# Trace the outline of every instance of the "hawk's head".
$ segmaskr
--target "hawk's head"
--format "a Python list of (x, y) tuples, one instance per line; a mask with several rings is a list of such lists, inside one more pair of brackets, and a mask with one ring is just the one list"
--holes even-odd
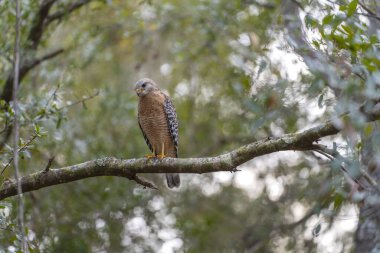
[(135, 86), (135, 90), (138, 96), (144, 96), (148, 94), (153, 91), (158, 90), (158, 87), (156, 83), (152, 80), (148, 78), (143, 78), (136, 82)]

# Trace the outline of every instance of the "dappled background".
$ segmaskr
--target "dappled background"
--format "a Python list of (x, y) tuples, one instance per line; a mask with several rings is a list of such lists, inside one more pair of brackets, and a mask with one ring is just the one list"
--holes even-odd
[[(299, 1), (289, 15), (279, 1), (86, 1), (82, 7), (69, 13), (72, 1), (58, 1), (51, 8), (51, 13), (67, 10), (67, 14), (46, 26), (38, 48), (25, 50), (21, 57), (26, 59), (32, 55), (41, 56), (63, 47), (64, 52), (35, 66), (22, 81), (19, 95), (22, 113), (21, 144), (28, 144), (22, 153), (21, 174), (27, 174), (44, 169), (49, 159), (54, 156), (53, 169), (107, 156), (127, 159), (141, 157), (149, 152), (137, 123), (137, 97), (133, 89), (135, 81), (143, 77), (150, 77), (170, 93), (177, 110), (180, 125), (179, 156), (184, 158), (215, 156), (260, 139), (304, 130), (346, 112), (356, 112), (355, 117), (342, 123), (346, 127), (343, 134), (322, 140), (324, 144), (355, 160), (359, 159), (361, 145), (357, 132), (366, 129), (368, 135), (372, 134), (357, 108), (369, 97), (378, 95), (379, 67), (379, 31), (366, 35), (370, 26), (369, 18), (349, 12), (365, 13), (355, 1), (341, 1), (342, 7), (329, 1)], [(145, 189), (128, 179), (112, 177), (98, 177), (42, 189), (25, 195), (25, 221), (30, 250), (37, 252), (240, 252), (287, 251), (291, 252), (344, 251), (352, 248), (358, 210), (348, 199), (350, 190), (338, 165), (332, 166), (326, 158), (312, 152), (303, 153), (290, 151), (260, 157), (240, 166), (238, 173), (222, 172), (200, 175), (182, 175), (181, 189), (172, 191), (166, 188), (163, 175), (141, 175), (156, 184), (160, 190)], [(0, 27), (3, 32), (0, 42), (0, 81), (4, 85), (11, 69), (15, 20), (12, 1), (0, 1)], [(15, 229), (16, 202), (13, 197), (0, 202), (1, 219), (0, 250), (15, 251), (18, 247)], [(28, 33), (42, 1), (24, 0), (22, 4), (22, 22), (21, 47), (28, 48)], [(306, 62), (302, 57), (303, 46), (296, 36), (303, 37), (310, 47), (316, 49), (330, 61)], [(2, 156), (3, 167), (9, 162), (11, 149), (8, 144), (3, 147)], [(304, 34), (292, 30), (292, 21), (301, 24)], [(11, 115), (4, 111), (0, 123), (5, 126)], [(2, 181), (14, 173), (10, 165), (2, 176)], [(358, 75), (344, 68), (344, 64), (355, 65)], [(328, 88), (327, 79), (337, 86)], [(334, 88), (340, 88), (338, 100)], [(37, 130), (40, 134), (30, 143)]]

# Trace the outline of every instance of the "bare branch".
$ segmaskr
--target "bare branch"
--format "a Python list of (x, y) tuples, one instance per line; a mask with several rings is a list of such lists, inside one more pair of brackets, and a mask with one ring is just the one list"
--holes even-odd
[[(340, 155), (338, 151), (331, 149), (328, 148), (322, 145), (317, 144), (313, 144), (313, 145), (316, 149), (321, 151), (326, 154), (335, 158), (342, 162), (349, 164), (350, 162), (349, 160)], [(380, 190), (377, 183), (366, 171), (361, 168), (360, 169), (360, 173), (362, 177), (366, 180), (369, 185), (379, 192)], [(352, 177), (346, 169), (342, 166), (342, 170), (346, 173), (359, 185), (364, 189), (366, 189), (357, 179), (357, 178)]]
[(355, 13), (356, 15), (360, 15), (371, 18), (375, 19), (379, 21), (380, 21), (380, 17), (377, 16), (372, 14), (364, 13)]
[[(54, 57), (64, 52), (64, 49), (59, 49), (54, 51), (53, 51), (41, 57), (26, 61), (24, 60), (20, 66), (19, 81), (20, 83), (29, 71), (41, 63)], [(1, 97), (1, 99), (9, 103), (12, 99), (12, 85), (14, 77), (14, 75), (10, 73), (5, 83)]]
[(350, 185), (352, 189), (357, 187), (358, 186), (365, 190), (369, 189), (362, 184), (361, 184), (358, 178), (354, 176), (350, 175), (349, 171), (343, 166), (343, 160), (340, 159), (342, 158), (340, 155), (337, 151), (331, 150), (327, 148), (322, 145), (315, 144), (313, 145), (317, 148), (314, 151), (326, 157), (331, 161), (337, 160), (338, 157), (340, 164), (340, 170), (342, 171), (345, 178)]
[(49, 12), (52, 6), (57, 0), (44, 0), (40, 6), (39, 11), (38, 9), (37, 14), (34, 18), (31, 29), (29, 31), (28, 38), (27, 36), (27, 41), (28, 45), (27, 46), (29, 49), (36, 50), (38, 47), (42, 37), (44, 31), (46, 27), (46, 25), (45, 21), (49, 14)]
[(136, 181), (137, 183), (143, 186), (145, 187), (143, 188), (148, 188), (156, 190), (159, 190), (154, 184), (150, 182), (145, 180), (145, 179), (138, 177), (135, 173), (133, 176), (129, 177), (127, 177), (128, 179)]
[(100, 94), (99, 90), (98, 89), (95, 93), (88, 96), (84, 97), (81, 99), (73, 102), (67, 105), (61, 107), (56, 110), (61, 110), (65, 108), (71, 107), (81, 103), (83, 103), (94, 98)]
[(62, 10), (60, 10), (48, 16), (47, 19), (46, 24), (50, 24), (52, 22), (56, 20), (60, 20), (65, 16), (71, 13), (85, 5), (92, 1), (93, 0), (80, 0), (78, 1), (73, 3), (69, 5), (69, 6)]
[(55, 156), (51, 156), (53, 157), (50, 157), (46, 166), (44, 170), (42, 171), (47, 172), (48, 172), (55, 158)]
[(21, 28), (20, 1), (16, 0), (16, 21), (15, 26), (16, 34), (15, 38), (13, 70), (14, 71), (13, 90), (14, 112), (14, 121), (13, 128), (14, 126), (13, 151), (14, 175), (16, 183), (16, 190), (18, 198), (17, 214), (18, 228), (21, 236), (20, 241), (20, 248), (23, 252), (27, 252), (27, 246), (25, 234), (24, 219), (24, 204), (23, 199), (22, 188), (20, 179), (19, 166), (19, 154), (18, 150), (19, 132), (19, 117), (20, 113), (18, 105), (18, 96), (17, 98), (19, 82), (20, 62), (20, 30)]
[(42, 56), (38, 58), (33, 59), (32, 61), (26, 62), (25, 67), (23, 68), (27, 69), (25, 71), (27, 72), (41, 63), (45, 61), (55, 57), (64, 52), (64, 49), (60, 48), (60, 49), (55, 50)]
[(370, 17), (374, 18), (378, 20), (380, 20), (380, 18), (377, 14), (377, 13), (373, 11), (368, 7), (364, 4), (362, 2), (358, 1), (358, 4), (369, 14), (368, 17)]
[[(140, 178), (136, 178), (136, 174), (141, 173), (207, 173), (221, 171), (236, 171), (236, 167), (256, 157), (280, 151), (293, 150), (297, 150), (302, 151), (315, 149), (313, 143), (323, 137), (336, 134), (340, 131), (330, 121), (323, 125), (311, 128), (305, 131), (293, 134), (289, 134), (279, 137), (258, 141), (241, 147), (228, 153), (216, 157), (204, 158), (190, 158), (186, 159), (166, 158), (162, 160), (140, 158), (142, 159), (130, 159), (126, 160), (109, 157), (94, 160), (75, 165), (57, 169), (50, 169), (48, 172), (42, 171), (22, 177), (21, 181), (23, 192), (27, 192), (54, 185), (66, 183), (86, 178), (100, 176), (116, 176), (129, 178), (146, 187), (155, 188), (151, 183), (147, 183)], [(5, 183), (0, 191), (0, 200), (17, 194), (15, 182)]]
[[(86, 96), (79, 100), (72, 102), (71, 103), (61, 107), (57, 108), (56, 111), (62, 111), (63, 109), (72, 107), (81, 103), (84, 104), (85, 102), (94, 98), (100, 94), (99, 90), (96, 91), (96, 92), (90, 95)], [(38, 119), (40, 119), (46, 116), (48, 116), (55, 113), (54, 111), (47, 111), (46, 109), (51, 99), (57, 91), (57, 88), (53, 93), (51, 97), (47, 102), (47, 103), (44, 110), (45, 113), (39, 116)]]

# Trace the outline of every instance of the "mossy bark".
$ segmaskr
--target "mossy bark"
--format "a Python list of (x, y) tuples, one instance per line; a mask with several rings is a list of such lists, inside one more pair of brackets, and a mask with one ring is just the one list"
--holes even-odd
[[(136, 174), (143, 173), (207, 173), (221, 171), (235, 171), (238, 166), (256, 157), (280, 151), (293, 150), (303, 151), (304, 150), (311, 150), (315, 148), (312, 144), (320, 138), (325, 136), (337, 134), (339, 131), (330, 121), (324, 125), (312, 128), (303, 132), (292, 134), (288, 134), (281, 137), (269, 138), (246, 145), (230, 152), (216, 157), (204, 158), (166, 158), (162, 160), (154, 159), (119, 159), (111, 157), (102, 158), (66, 167), (37, 172), (21, 178), (22, 191), (27, 192), (54, 185), (66, 183), (91, 177), (102, 176), (115, 176), (124, 177), (134, 181), (146, 187), (155, 188), (155, 186), (137, 177)], [(0, 200), (8, 197), (17, 195), (17, 186), (15, 182), (9, 182), (2, 185), (0, 192)]]

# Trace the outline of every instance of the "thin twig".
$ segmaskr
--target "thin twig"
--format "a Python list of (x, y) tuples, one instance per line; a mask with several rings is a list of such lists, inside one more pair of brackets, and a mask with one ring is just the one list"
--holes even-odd
[(28, 47), (32, 50), (36, 50), (38, 47), (40, 43), (42, 36), (46, 29), (46, 19), (49, 14), (50, 9), (57, 0), (44, 0), (40, 5), (33, 20), (32, 19), (32, 24), (27, 37)]
[(364, 13), (356, 13), (354, 14), (359, 15), (375, 19), (380, 21), (380, 17), (379, 17), (375, 15)]
[(45, 55), (42, 56), (37, 58), (37, 57), (31, 60), (27, 61), (23, 67), (24, 69), (24, 71), (28, 71), (33, 68), (45, 61), (55, 57), (64, 52), (65, 52), (65, 49), (61, 48), (58, 49), (53, 51), (45, 54)]
[[(87, 101), (92, 99), (100, 94), (99, 90), (94, 93), (94, 94), (87, 96), (82, 99), (76, 101), (64, 106), (57, 108), (56, 111), (60, 111), (66, 108), (72, 107), (78, 104), (83, 103)], [(51, 115), (55, 113), (55, 111), (52, 111), (46, 112), (47, 106), (47, 104), (44, 109), (44, 113), (43, 114), (38, 116), (38, 119), (42, 119), (43, 117)], [(54, 93), (56, 92), (55, 90)]]
[(60, 84), (59, 82), (52, 94), (46, 102), (44, 109), (46, 110), (49, 104), (53, 99), (53, 98), (57, 96), (57, 93), (60, 88)]
[(67, 105), (61, 107), (57, 109), (59, 111), (64, 109), (65, 108), (71, 107), (81, 103), (83, 103), (88, 100), (90, 100), (99, 95), (100, 93), (98, 89), (94, 94), (88, 96)]
[(148, 188), (152, 189), (159, 190), (154, 184), (150, 182), (145, 180), (145, 179), (138, 177), (135, 173), (133, 176), (127, 177), (128, 179), (132, 180), (141, 185), (145, 187), (143, 188)]
[(44, 170), (42, 171), (47, 172), (48, 172), (55, 158), (55, 156), (51, 156), (53, 157), (50, 157), (46, 166)]
[[(19, 153), (25, 150), (39, 135), (36, 133), (34, 133), (34, 134), (22, 147), (18, 149), (18, 153)], [(10, 165), (14, 160), (13, 156), (4, 167), (1, 172), (0, 175), (3, 175), (4, 172)]]
[(21, 236), (20, 245), (20, 249), (22, 249), (22, 252), (27, 252), (27, 246), (25, 234), (24, 223), (24, 205), (22, 195), (22, 191), (18, 165), (19, 165), (18, 141), (19, 139), (19, 124), (18, 119), (19, 115), (18, 100), (17, 96), (18, 90), (19, 75), (20, 59), (20, 21), (20, 1), (16, 0), (16, 23), (15, 25), (16, 35), (14, 51), (14, 69), (13, 92), (14, 114), (14, 128), (13, 159), (15, 171), (15, 179), (17, 184), (18, 206), (18, 213), (17, 217), (19, 230)]
[(48, 16), (46, 21), (46, 25), (47, 25), (56, 20), (60, 20), (61, 19), (66, 15), (73, 12), (78, 9), (92, 1), (93, 0), (80, 0), (73, 3), (68, 6), (63, 8), (63, 10), (60, 10)]
[(366, 11), (370, 14), (374, 16), (377, 16), (375, 12), (374, 12), (364, 4), (362, 2), (358, 1), (358, 4)]
[[(350, 175), (346, 168), (341, 164), (340, 163), (340, 168), (343, 173), (343, 174), (348, 182), (349, 182), (351, 186), (353, 181), (355, 183), (358, 185), (364, 189), (364, 190), (368, 190), (365, 186), (360, 183), (359, 179), (356, 178)], [(331, 161), (337, 160), (336, 159), (336, 158), (328, 153), (325, 152), (319, 149), (316, 149), (312, 151), (314, 151), (326, 157)]]
[[(317, 144), (313, 144), (313, 146), (316, 148), (313, 150), (319, 150), (326, 154), (328, 154), (333, 157), (338, 159), (343, 162), (348, 163), (350, 163), (347, 159), (342, 156), (335, 150), (328, 149), (328, 148), (322, 145)], [(377, 191), (380, 191), (380, 190), (377, 183), (366, 171), (361, 168), (360, 167), (360, 172), (362, 177)], [(351, 177), (354, 181), (360, 185), (363, 189), (367, 189), (356, 179)], [(342, 170), (348, 173), (348, 171), (341, 165)]]

